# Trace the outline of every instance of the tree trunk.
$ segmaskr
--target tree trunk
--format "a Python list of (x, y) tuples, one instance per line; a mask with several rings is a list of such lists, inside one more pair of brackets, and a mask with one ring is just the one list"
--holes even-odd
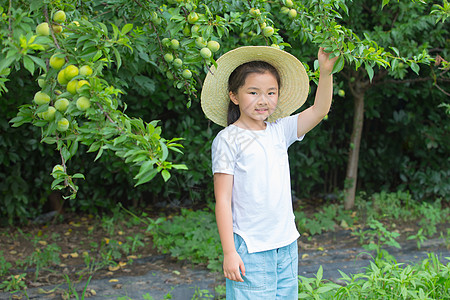
[(359, 155), (364, 117), (364, 98), (368, 83), (360, 81), (357, 81), (349, 86), (354, 100), (354, 113), (353, 126), (349, 150), (349, 157), (347, 165), (347, 169), (345, 182), (344, 193), (345, 198), (344, 203), (344, 208), (348, 210), (354, 208), (357, 180)]

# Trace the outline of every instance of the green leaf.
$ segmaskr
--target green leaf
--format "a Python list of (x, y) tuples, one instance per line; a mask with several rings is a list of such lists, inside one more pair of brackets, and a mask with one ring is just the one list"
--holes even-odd
[(161, 174), (165, 182), (166, 182), (170, 179), (171, 175), (169, 171), (165, 169), (163, 170), (162, 170)]
[(331, 74), (334, 74), (342, 70), (344, 66), (344, 62), (345, 62), (343, 55), (339, 56), (334, 65)]
[(45, 61), (42, 59), (41, 58), (29, 55), (28, 57), (29, 57), (40, 67), (45, 71), (46, 71), (47, 67)]
[(390, 0), (383, 0), (382, 3), (382, 8), (385, 8), (383, 7), (387, 5), (388, 3), (389, 5)]
[(142, 184), (147, 182), (153, 179), (158, 172), (157, 169), (152, 169), (141, 177), (140, 177), (139, 181), (135, 184), (135, 187)]
[(133, 26), (133, 24), (129, 24), (131, 23), (124, 25), (121, 31), (121, 34), (124, 35), (128, 33), (128, 32), (132, 30)]
[(117, 69), (118, 71), (121, 66), (122, 62), (121, 57), (118, 51), (115, 47), (111, 48), (113, 49), (115, 55), (117, 67)]
[(369, 77), (370, 81), (372, 81), (374, 75), (374, 71), (371, 65), (370, 67), (370, 64), (366, 63), (365, 63), (365, 68)]
[(84, 175), (80, 173), (77, 173), (73, 175), (72, 178), (76, 178), (85, 179), (85, 176)]
[(33, 75), (35, 68), (34, 62), (29, 58), (31, 57), (25, 56), (23, 57), (24, 67)]
[(410, 66), (413, 71), (418, 75), (419, 75), (420, 68), (419, 65), (413, 62), (412, 62)]

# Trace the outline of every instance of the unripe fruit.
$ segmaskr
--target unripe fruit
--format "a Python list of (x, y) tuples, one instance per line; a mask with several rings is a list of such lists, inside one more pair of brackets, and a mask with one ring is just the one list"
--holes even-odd
[(267, 26), (266, 22), (264, 22), (260, 24), (260, 28), (263, 29)]
[(204, 37), (197, 37), (195, 41), (195, 44), (200, 48), (206, 47), (207, 46), (207, 42), (202, 38)]
[(213, 53), (217, 52), (220, 48), (220, 44), (216, 41), (209, 41), (207, 44), (207, 48), (209, 48)]
[(203, 58), (208, 59), (212, 56), (212, 53), (210, 49), (206, 47), (204, 49), (203, 47), (200, 51), (200, 54)]
[(62, 112), (66, 111), (70, 103), (68, 99), (64, 98), (60, 98), (54, 103), (54, 107), (59, 111)]
[(175, 60), (174, 58), (173, 65), (178, 68), (182, 66), (183, 62), (180, 58), (176, 58)]
[(54, 33), (58, 34), (62, 32), (63, 29), (62, 26), (58, 25), (52, 25), (52, 29)]
[(60, 85), (65, 86), (68, 82), (67, 78), (66, 80), (64, 73), (65, 75), (65, 69), (61, 69), (63, 70), (60, 70), (57, 76), (57, 80)]
[(87, 85), (90, 86), (89, 82), (86, 80), (79, 80), (77, 84), (76, 89), (77, 93), (80, 93), (81, 89), (81, 88), (83, 85)]
[(191, 29), (191, 33), (192, 35), (197, 34), (198, 34), (200, 27), (199, 25), (192, 25)]
[(265, 27), (263, 30), (263, 34), (265, 37), (269, 37), (273, 35), (274, 34), (274, 30), (273, 27), (269, 26)]
[(250, 10), (250, 14), (254, 16), (257, 16), (261, 14), (259, 9), (251, 8)]
[(281, 13), (283, 14), (287, 14), (286, 15), (289, 13), (290, 9), (287, 7), (282, 7), (281, 9)]
[(341, 89), (338, 91), (338, 95), (341, 97), (344, 97), (345, 95), (345, 91)]
[(69, 121), (65, 118), (61, 118), (57, 123), (57, 130), (61, 132), (64, 132), (68, 130), (69, 126)]
[(50, 102), (50, 96), (45, 93), (41, 91), (40, 91), (36, 93), (34, 97), (34, 100), (37, 105), (41, 105), (46, 104)]
[(170, 47), (171, 46), (171, 42), (169, 38), (163, 38), (162, 40), (162, 44), (167, 47)]
[(38, 83), (39, 87), (43, 88), (44, 87), (46, 83), (45, 79), (41, 79), (43, 78), (39, 79), (38, 78)]
[(77, 90), (78, 80), (70, 80), (72, 81), (68, 82), (67, 87), (66, 86), (67, 91), (71, 93), (72, 94), (76, 94), (77, 92)]
[[(58, 171), (64, 172), (64, 168), (63, 166), (58, 164), (59, 165), (55, 165), (52, 170), (52, 174), (53, 177), (56, 178), (60, 176), (59, 174), (57, 175), (58, 174), (53, 174), (54, 173)], [(67, 122), (68, 124), (68, 121)]]
[(58, 22), (56, 23), (61, 23), (65, 22), (66, 18), (66, 15), (64, 11), (60, 10), (56, 12), (53, 16), (53, 21)]
[(62, 67), (65, 63), (65, 59), (60, 57), (57, 57), (55, 53), (54, 55), (52, 55), (49, 61), (50, 66), (54, 69), (57, 70), (61, 69)]
[(93, 71), (91, 67), (87, 65), (82, 66), (79, 70), (79, 74), (84, 76), (88, 76), (92, 75)]
[(291, 0), (286, 0), (285, 3), (287, 7), (292, 7), (293, 5), (293, 1)]
[(183, 29), (183, 33), (186, 37), (190, 36), (191, 32), (191, 29), (189, 25), (186, 25)]
[(180, 46), (179, 41), (176, 39), (172, 39), (171, 42), (171, 48), (175, 50), (179, 48)]
[(168, 71), (167, 70), (166, 75), (169, 80), (173, 80), (174, 78), (174, 77), (171, 71)]
[(164, 60), (169, 63), (173, 61), (174, 59), (173, 55), (170, 53), (166, 53), (164, 56)]
[(297, 16), (297, 11), (294, 9), (290, 9), (288, 13), (288, 16), (293, 19), (294, 18)]
[(51, 121), (55, 118), (55, 114), (56, 110), (53, 106), (49, 106), (47, 110), (48, 111), (46, 111), (42, 113), (42, 117), (44, 120)]
[(50, 35), (50, 31), (48, 23), (44, 22), (37, 25), (36, 30), (36, 34), (42, 36), (48, 36)]
[(187, 18), (189, 23), (192, 24), (194, 24), (199, 18), (198, 14), (196, 12), (192, 11), (188, 16), (188, 18)]
[(71, 80), (71, 79), (79, 74), (79, 70), (76, 66), (72, 65), (68, 65), (64, 70), (64, 76), (68, 82), (69, 81)]
[(182, 76), (186, 79), (190, 79), (192, 76), (192, 72), (190, 70), (186, 69), (182, 72)]
[(81, 96), (83, 97), (78, 98), (76, 102), (76, 105), (79, 110), (83, 111), (87, 110), (90, 106), (90, 101), (87, 97)]

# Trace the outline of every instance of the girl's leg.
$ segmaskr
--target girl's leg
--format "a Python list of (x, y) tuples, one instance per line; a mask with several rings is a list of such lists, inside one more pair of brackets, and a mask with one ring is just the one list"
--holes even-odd
[(292, 299), (298, 299), (298, 248), (297, 241), (294, 241), (293, 243), (287, 246), (278, 249), (277, 256), (277, 288), (276, 299), (281, 299), (285, 300)]

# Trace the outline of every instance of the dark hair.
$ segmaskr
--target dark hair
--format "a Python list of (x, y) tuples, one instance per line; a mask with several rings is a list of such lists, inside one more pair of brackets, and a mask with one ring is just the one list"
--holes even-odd
[[(242, 87), (245, 83), (247, 76), (252, 73), (257, 73), (262, 74), (268, 72), (272, 74), (276, 78), (278, 85), (279, 90), (281, 86), (281, 80), (278, 72), (275, 67), (268, 63), (264, 61), (251, 61), (238, 66), (230, 75), (228, 81), (228, 91), (234, 93), (232, 94), (237, 94), (240, 87)], [(227, 126), (237, 121), (240, 117), (240, 113), (239, 106), (235, 104), (230, 100), (228, 108), (227, 119)]]

